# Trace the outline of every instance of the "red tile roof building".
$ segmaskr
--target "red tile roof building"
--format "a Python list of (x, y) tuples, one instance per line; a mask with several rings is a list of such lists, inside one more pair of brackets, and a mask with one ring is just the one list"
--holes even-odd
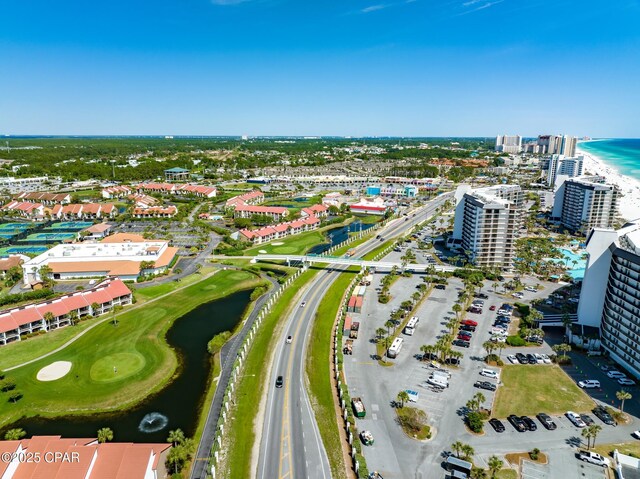
[(133, 216), (137, 218), (171, 218), (175, 216), (178, 211), (175, 205), (170, 205), (166, 207), (155, 206), (149, 207), (138, 207), (133, 209)]
[[(67, 294), (57, 298), (0, 311), (0, 345), (4, 345), (10, 342), (19, 341), (22, 334), (27, 334), (39, 331), (47, 331), (71, 324), (70, 313), (75, 310), (79, 317), (90, 315), (95, 316), (111, 311), (114, 305), (124, 305), (131, 304), (133, 294), (119, 278), (110, 278), (87, 290)], [(48, 323), (44, 316), (50, 311), (53, 317)], [(97, 307), (94, 311), (92, 305), (97, 302)]]
[(237, 196), (231, 198), (227, 200), (225, 206), (228, 208), (234, 208), (239, 205), (256, 205), (260, 204), (264, 202), (264, 195), (261, 191), (257, 190), (253, 190), (253, 191)]
[(56, 204), (50, 211), (50, 216), (59, 219), (73, 220), (76, 219), (87, 219), (112, 218), (116, 216), (118, 212), (114, 204), (108, 203), (103, 204), (97, 203), (82, 203), (78, 204), (65, 204), (67, 205)]
[(245, 205), (237, 205), (234, 210), (233, 214), (234, 218), (250, 218), (254, 215), (265, 215), (277, 221), (281, 220), (289, 214), (288, 209), (283, 207), (267, 206)]
[(131, 187), (123, 185), (116, 185), (109, 187), (103, 188), (102, 193), (102, 197), (105, 199), (123, 198), (128, 196), (133, 193), (133, 189)]
[(21, 216), (29, 218), (44, 218), (45, 208), (43, 204), (30, 202), (18, 201), (15, 200), (8, 203), (1, 208), (6, 211), (11, 211), (16, 213)]
[(309, 216), (299, 220), (295, 220), (291, 222), (287, 222), (261, 228), (254, 230), (243, 229), (238, 232), (239, 238), (253, 243), (257, 245), (278, 239), (283, 238), (287, 236), (317, 229), (321, 221), (316, 216)]
[(142, 191), (154, 192), (162, 194), (191, 195), (206, 198), (214, 198), (217, 194), (217, 189), (212, 186), (185, 184), (157, 183), (140, 183), (136, 188), (139, 192)]
[[(58, 436), (34, 436), (30, 439), (11, 441), (0, 441), (0, 452), (10, 460), (0, 462), (0, 479), (160, 479), (166, 477), (165, 464), (171, 444), (100, 443), (94, 438), (62, 438)], [(39, 460), (25, 461), (20, 458), (39, 458)]]
[(71, 199), (71, 195), (68, 193), (60, 193), (58, 194), (42, 192), (24, 192), (15, 196), (14, 199), (22, 201), (41, 203), (46, 205), (63, 204), (70, 203)]

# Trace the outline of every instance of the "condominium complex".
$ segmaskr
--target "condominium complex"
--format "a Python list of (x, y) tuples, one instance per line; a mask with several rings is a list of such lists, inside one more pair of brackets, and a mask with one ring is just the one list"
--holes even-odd
[(551, 187), (558, 185), (565, 179), (581, 176), (583, 174), (584, 158), (583, 156), (575, 157), (570, 157), (559, 154), (552, 154), (546, 163), (542, 163), (541, 166), (547, 170), (547, 184)]
[(495, 148), (495, 152), (514, 153), (518, 153), (522, 151), (522, 136), (517, 136), (504, 135), (496, 137)]
[(613, 358), (636, 376), (640, 378), (640, 221), (626, 225), (618, 231), (598, 228), (591, 231), (587, 243), (587, 251), (589, 255), (578, 308), (578, 323), (600, 328), (602, 346)]
[(509, 270), (513, 267), (515, 251), (515, 243), (520, 225), (520, 212), (523, 200), (523, 195), (519, 185), (503, 185), (472, 190), (468, 185), (461, 185), (456, 192), (456, 201), (455, 220), (453, 238), (461, 241), (460, 249), (470, 252), (471, 260), (476, 266)]
[(605, 178), (597, 177), (582, 177), (569, 179), (563, 182), (555, 193), (554, 204), (552, 216), (560, 219), (561, 224), (569, 230), (586, 234), (593, 228), (611, 228), (615, 222), (620, 194), (617, 186), (604, 183)]
[(566, 135), (563, 136), (559, 135), (540, 135), (537, 140), (538, 150), (539, 153), (552, 155), (557, 154), (563, 155), (571, 157), (575, 155), (577, 142), (577, 138)]

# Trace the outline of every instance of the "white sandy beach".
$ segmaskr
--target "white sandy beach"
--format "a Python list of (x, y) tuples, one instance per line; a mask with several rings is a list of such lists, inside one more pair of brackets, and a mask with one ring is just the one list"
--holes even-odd
[(619, 212), (621, 216), (627, 220), (632, 220), (640, 218), (640, 181), (630, 177), (622, 175), (614, 168), (610, 166), (597, 157), (581, 149), (578, 143), (576, 150), (576, 155), (583, 155), (585, 159), (584, 164), (584, 174), (595, 174), (606, 177), (608, 182), (617, 185), (620, 189), (623, 195), (619, 205)]

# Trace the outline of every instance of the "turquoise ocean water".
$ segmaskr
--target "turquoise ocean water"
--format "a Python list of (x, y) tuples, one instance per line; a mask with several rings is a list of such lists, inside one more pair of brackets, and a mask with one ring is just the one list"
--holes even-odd
[(608, 139), (606, 140), (600, 140), (580, 142), (578, 146), (587, 153), (599, 158), (610, 166), (616, 169), (620, 174), (632, 177), (640, 181), (640, 139)]

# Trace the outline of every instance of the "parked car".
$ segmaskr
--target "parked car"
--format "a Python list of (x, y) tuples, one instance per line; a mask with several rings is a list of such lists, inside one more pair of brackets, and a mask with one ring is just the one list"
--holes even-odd
[(497, 418), (493, 418), (489, 420), (489, 424), (493, 427), (496, 432), (501, 433), (505, 431), (505, 427), (503, 423), (498, 419)]
[(502, 334), (497, 334), (499, 335), (492, 335), (490, 339), (493, 342), (502, 343), (506, 343), (506, 340), (507, 336)]
[(607, 376), (610, 378), (616, 378), (627, 377), (622, 373), (614, 369), (612, 369), (607, 372)]
[(535, 359), (538, 364), (544, 364), (544, 361), (541, 354), (537, 353), (534, 353), (534, 355)]
[(471, 332), (475, 332), (476, 328), (475, 326), (465, 325), (461, 325), (459, 330)]
[(610, 460), (601, 455), (594, 452), (588, 451), (579, 451), (577, 455), (580, 460), (604, 467), (608, 467), (610, 464)]
[(278, 376), (275, 384), (276, 388), (281, 388), (283, 385), (283, 376)]
[(466, 332), (462, 332), (458, 334), (457, 339), (465, 341), (470, 341), (472, 337), (471, 335)]
[(600, 382), (597, 380), (584, 380), (578, 382), (579, 387), (583, 388), (584, 389), (596, 388), (600, 388)]
[(580, 427), (581, 428), (586, 427), (586, 425), (579, 415), (576, 413), (572, 411), (568, 411), (565, 415), (576, 427)]
[(443, 284), (437, 284), (433, 287), (436, 289), (441, 290), (445, 290), (446, 288), (447, 287)]
[(499, 379), (499, 372), (491, 369), (490, 369), (485, 368), (481, 370), (479, 374), (482, 376), (488, 377), (494, 379)]
[(529, 431), (533, 431), (537, 430), (537, 426), (535, 422), (530, 418), (527, 416), (522, 416), (521, 419), (524, 423)]
[(507, 356), (507, 359), (513, 364), (517, 364), (518, 362), (517, 357), (514, 355), (511, 354)]
[(491, 305), (489, 309), (490, 311), (494, 311), (496, 310), (496, 306), (495, 305)]
[(490, 297), (487, 294), (483, 293), (477, 293), (473, 296), (482, 299), (487, 299)]
[(496, 321), (499, 321), (509, 323), (511, 322), (511, 318), (509, 316), (503, 315), (498, 315), (496, 319)]
[(523, 353), (516, 353), (516, 358), (520, 364), (528, 364), (528, 361), (526, 357)]
[(640, 439), (640, 430), (635, 430), (637, 431), (632, 432), (631, 435), (633, 437), (637, 439)]
[(541, 355), (545, 364), (551, 364), (552, 362), (551, 358), (546, 354), (541, 354)]
[(616, 381), (621, 385), (626, 386), (633, 386), (636, 384), (633, 380), (625, 378), (620, 378)]
[(530, 353), (526, 355), (527, 360), (528, 364), (537, 364), (537, 361), (534, 355)]
[(540, 413), (536, 416), (543, 426), (548, 430), (555, 430), (557, 427), (556, 423), (552, 420), (550, 416), (545, 413)]
[(589, 415), (585, 414), (580, 414), (580, 417), (584, 423), (588, 426), (594, 425), (595, 423), (595, 422)]
[(511, 295), (515, 298), (520, 299), (524, 298), (524, 294), (521, 292), (516, 292)]
[(525, 432), (527, 429), (527, 427), (520, 417), (512, 414), (507, 419), (518, 432)]
[(477, 381), (474, 385), (474, 387), (491, 391), (494, 391), (498, 388), (495, 384), (488, 381)]
[(478, 322), (470, 319), (466, 319), (460, 322), (463, 325), (474, 326), (478, 326)]
[(454, 340), (452, 344), (456, 346), (467, 348), (471, 347), (470, 346), (470, 342), (465, 340), (457, 339), (458, 340)]
[(613, 418), (608, 412), (605, 407), (601, 406), (598, 406), (592, 410), (595, 416), (599, 418), (602, 422), (608, 425), (614, 425), (616, 424)]

